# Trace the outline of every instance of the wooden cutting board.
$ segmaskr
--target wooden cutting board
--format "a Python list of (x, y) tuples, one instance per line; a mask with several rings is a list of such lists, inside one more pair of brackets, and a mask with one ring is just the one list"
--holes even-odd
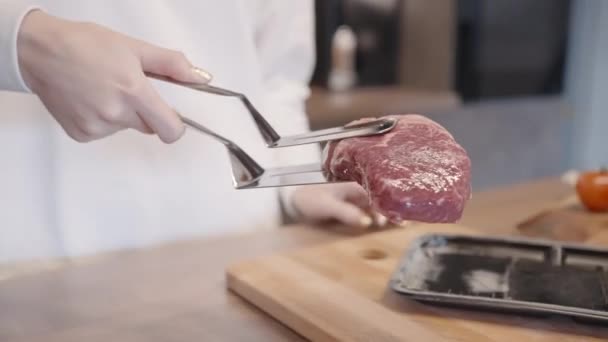
[(525, 236), (555, 240), (567, 242), (584, 243), (599, 245), (607, 245), (606, 237), (608, 233), (608, 213), (601, 213), (591, 212), (585, 209), (575, 193), (551, 204), (536, 214), (524, 220), (517, 225), (518, 232)]
[(317, 341), (555, 341), (608, 341), (608, 328), (579, 324), (564, 318), (541, 318), (446, 308), (422, 304), (396, 294), (387, 288), (389, 279), (405, 249), (413, 239), (425, 233), (435, 232), (452, 233), (476, 233), (464, 227), (453, 225), (417, 225), (411, 227), (386, 231), (284, 254), (270, 256), (237, 264), (228, 269), (227, 278), (229, 288), (236, 293), (307, 338)]

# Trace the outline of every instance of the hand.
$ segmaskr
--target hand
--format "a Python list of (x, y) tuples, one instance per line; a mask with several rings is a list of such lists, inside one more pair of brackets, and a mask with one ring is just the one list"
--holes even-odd
[(306, 221), (314, 223), (331, 220), (335, 220), (348, 225), (356, 227), (369, 227), (374, 223), (379, 226), (384, 226), (387, 221), (385, 217), (372, 211), (370, 207), (367, 195), (364, 189), (359, 185), (355, 183), (338, 183), (333, 184), (299, 187), (293, 194), (292, 199), (292, 203), (300, 218)]
[(93, 24), (68, 21), (53, 17), (41, 11), (33, 11), (24, 18), (18, 37), (19, 64), (24, 80), (70, 137), (80, 142), (86, 142), (108, 136), (124, 129), (131, 128), (146, 133), (155, 133), (166, 143), (174, 142), (181, 137), (185, 128), (178, 115), (161, 98), (144, 74), (145, 71), (170, 77), (183, 82), (207, 83), (212, 78), (209, 74), (195, 67), (179, 52), (160, 48)]

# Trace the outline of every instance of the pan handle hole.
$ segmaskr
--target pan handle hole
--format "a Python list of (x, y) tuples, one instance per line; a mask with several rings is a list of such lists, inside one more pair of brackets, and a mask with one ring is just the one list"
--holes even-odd
[(388, 256), (387, 253), (379, 249), (370, 249), (362, 250), (361, 255), (364, 259), (373, 260), (378, 260), (386, 258)]

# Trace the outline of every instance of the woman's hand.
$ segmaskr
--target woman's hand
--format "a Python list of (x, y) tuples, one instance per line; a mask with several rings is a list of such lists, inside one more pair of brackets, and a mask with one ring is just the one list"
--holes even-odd
[(372, 211), (369, 204), (367, 195), (364, 189), (359, 185), (355, 183), (338, 183), (332, 184), (300, 187), (292, 194), (292, 204), (300, 218), (305, 221), (316, 223), (332, 220), (336, 220), (349, 226), (366, 228), (374, 224), (380, 226), (384, 226), (387, 221), (385, 217)]
[(131, 128), (141, 132), (157, 134), (167, 144), (180, 138), (184, 131), (184, 126), (176, 112), (163, 101), (144, 74), (150, 72), (186, 82), (207, 83), (212, 78), (208, 73), (192, 66), (182, 53), (158, 47), (123, 35), (94, 24), (73, 22), (56, 18), (39, 11), (33, 11), (27, 15), (22, 24), (18, 38), (18, 50), (20, 69), (25, 82), (38, 97), (71, 138), (82, 143), (105, 137), (124, 129)]

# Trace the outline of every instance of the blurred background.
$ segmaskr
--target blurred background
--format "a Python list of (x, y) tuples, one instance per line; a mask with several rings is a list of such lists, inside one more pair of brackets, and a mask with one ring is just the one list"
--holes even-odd
[(608, 2), (592, 0), (350, 0), (316, 0), (317, 63), (311, 83), (312, 94), (307, 104), (312, 127), (316, 129), (342, 124), (361, 117), (400, 113), (418, 113), (426, 115), (444, 125), (468, 151), (473, 163), (473, 185), (476, 190), (559, 174), (571, 168), (593, 168), (608, 164), (608, 136), (604, 133), (608, 125)]

